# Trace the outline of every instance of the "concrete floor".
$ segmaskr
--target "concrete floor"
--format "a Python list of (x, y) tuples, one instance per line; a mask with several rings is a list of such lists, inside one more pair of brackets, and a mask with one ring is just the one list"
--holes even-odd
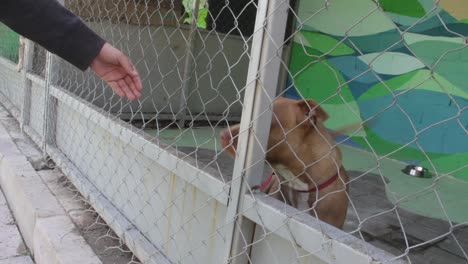
[[(413, 263), (468, 263), (468, 209), (468, 182), (462, 181), (450, 176), (426, 178), (417, 178), (409, 176), (400, 171), (407, 165), (401, 162), (389, 159), (382, 159), (362, 150), (347, 146), (341, 146), (344, 158), (344, 165), (351, 177), (350, 190), (351, 200), (354, 206), (350, 206), (344, 230), (362, 238), (371, 243), (396, 255), (405, 255)], [(212, 164), (213, 168), (221, 169), (220, 173), (224, 179), (232, 173), (233, 160), (223, 154), (217, 156), (217, 161), (212, 161), (215, 154), (221, 151), (218, 139), (221, 128), (204, 127), (187, 129), (182, 132), (176, 129), (169, 129), (161, 131), (158, 136), (162, 141), (196, 157), (200, 161)], [(156, 136), (156, 131), (149, 130), (149, 134)], [(411, 249), (405, 254), (407, 248)]]
[[(42, 259), (43, 263), (47, 263), (48, 259), (43, 257), (50, 254), (62, 259), (65, 263), (75, 260), (76, 264), (87, 263), (97, 263), (96, 259), (104, 264), (117, 264), (140, 263), (127, 247), (98, 215), (85, 200), (60, 169), (49, 170), (42, 162), (43, 153), (21, 130), (16, 120), (0, 104), (0, 126), (5, 134), (0, 135), (4, 140), (7, 136), (16, 146), (21, 154), (11, 154), (11, 150), (6, 149), (4, 141), (1, 149), (3, 162), (7, 162), (9, 155), (15, 155), (21, 161), (28, 160), (36, 173), (37, 181), (27, 180), (28, 184), (20, 185), (19, 190), (27, 189), (28, 191), (18, 195), (24, 195), (38, 202), (31, 206), (35, 209), (30, 208), (29, 203), (19, 204), (13, 200), (7, 201), (0, 186), (0, 264), (30, 264), (34, 263), (29, 251), (23, 240), (22, 235), (27, 237), (25, 229), (19, 230), (16, 220), (9, 209), (20, 208), (27, 212), (22, 216), (28, 216), (32, 215), (29, 210), (34, 210), (34, 214), (38, 215), (43, 223), (49, 214), (55, 219), (68, 216), (73, 224), (73, 241), (80, 245), (73, 244), (64, 236), (57, 238), (61, 232), (70, 233), (67, 225), (58, 225), (56, 220), (48, 228), (43, 224), (40, 229), (36, 227), (35, 232), (48, 236), (51, 240), (40, 247), (41, 252), (36, 254), (36, 258)], [(63, 210), (63, 214), (55, 212), (52, 205), (39, 202), (49, 195), (59, 203)], [(55, 239), (60, 239), (64, 246), (51, 249), (49, 245)], [(93, 252), (90, 257), (85, 249), (88, 245)], [(88, 242), (80, 244), (80, 237), (85, 238), (81, 242)], [(68, 250), (71, 244), (75, 250)], [(49, 263), (57, 263), (51, 259)], [(45, 185), (40, 187), (37, 182)], [(82, 258), (75, 258), (80, 254)], [(28, 222), (22, 218), (23, 223)], [(40, 237), (34, 238), (40, 241)], [(74, 258), (68, 261), (67, 258)]]
[(20, 233), (13, 216), (9, 208), (6, 200), (1, 189), (0, 190), (0, 264), (7, 264), (11, 263), (22, 264), (32, 264), (33, 261)]

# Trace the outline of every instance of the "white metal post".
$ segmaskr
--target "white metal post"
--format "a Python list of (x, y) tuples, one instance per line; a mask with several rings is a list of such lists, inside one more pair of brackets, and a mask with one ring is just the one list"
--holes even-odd
[(31, 80), (27, 76), (28, 72), (30, 72), (32, 68), (32, 65), (34, 53), (34, 43), (27, 39), (23, 39), (25, 40), (23, 54), (22, 53), (23, 59), (22, 77), (23, 93), (23, 99), (22, 108), (20, 109), (21, 113), (21, 117), (20, 122), (21, 129), (23, 132), (24, 126), (29, 125), (30, 119), (31, 94), (31, 88), (32, 84)]
[(183, 128), (185, 126), (185, 122), (187, 118), (187, 112), (188, 108), (187, 95), (189, 92), (191, 82), (191, 76), (193, 69), (194, 60), (192, 57), (196, 49), (196, 45), (198, 40), (197, 25), (199, 9), (199, 0), (194, 0), (192, 3), (192, 17), (191, 26), (188, 38), (188, 42), (186, 52), (186, 56), (184, 66), (184, 76), (182, 85), (181, 96), (179, 107), (179, 114), (180, 116), (178, 122), (180, 128)]
[(50, 88), (53, 83), (54, 62), (55, 60), (53, 53), (47, 52), (46, 59), (45, 81), (44, 100), (44, 106), (43, 119), (44, 121), (42, 139), (43, 137), (43, 154), (45, 158), (47, 155), (46, 149), (47, 145), (55, 145), (55, 134), (56, 112), (56, 99), (51, 95)]
[[(56, 106), (57, 102), (56, 98), (52, 96), (50, 87), (54, 84), (53, 74), (56, 69), (57, 65), (57, 59), (52, 53), (48, 52), (46, 54), (45, 84), (44, 97), (44, 109), (43, 118), (44, 122), (43, 129), (43, 146), (42, 146), (44, 158), (46, 159), (48, 155), (46, 149), (48, 145), (53, 146), (55, 145), (55, 128), (57, 117), (56, 110)], [(57, 0), (60, 4), (64, 5), (64, 0)]]
[(259, 0), (252, 44), (251, 59), (249, 66), (240, 131), (237, 150), (237, 157), (235, 162), (226, 219), (227, 226), (225, 263), (247, 263), (249, 256), (249, 247), (254, 231), (254, 223), (242, 216), (243, 206), (243, 198), (249, 186), (258, 185), (262, 181), (265, 153), (272, 117), (271, 106), (276, 94), (280, 72), (283, 45), (290, 0)]

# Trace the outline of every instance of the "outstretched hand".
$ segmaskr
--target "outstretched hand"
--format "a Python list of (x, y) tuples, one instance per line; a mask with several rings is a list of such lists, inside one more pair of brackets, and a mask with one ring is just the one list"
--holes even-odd
[(142, 83), (139, 74), (128, 57), (126, 56), (119, 50), (107, 43), (105, 43), (99, 54), (93, 61), (89, 67), (95, 72), (95, 74), (108, 83), (109, 86), (113, 89), (115, 93), (121, 97), (126, 97), (131, 100), (141, 97)]

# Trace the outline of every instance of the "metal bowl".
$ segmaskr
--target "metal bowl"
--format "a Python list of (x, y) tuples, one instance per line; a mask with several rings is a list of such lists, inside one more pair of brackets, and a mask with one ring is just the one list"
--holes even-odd
[(416, 165), (408, 165), (401, 171), (404, 173), (408, 175), (421, 178), (425, 178), (430, 177), (430, 175), (428, 169), (424, 167)]

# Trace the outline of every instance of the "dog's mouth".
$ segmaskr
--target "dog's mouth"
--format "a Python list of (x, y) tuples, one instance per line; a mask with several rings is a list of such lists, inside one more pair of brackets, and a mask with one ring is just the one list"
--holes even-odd
[(229, 129), (225, 129), (221, 131), (220, 136), (220, 137), (223, 147), (226, 147), (231, 140), (232, 138), (231, 133)]
[(220, 143), (223, 148), (224, 149), (233, 157), (235, 156), (237, 145), (237, 139), (239, 131), (239, 126), (237, 125), (232, 127), (222, 130), (220, 134)]

